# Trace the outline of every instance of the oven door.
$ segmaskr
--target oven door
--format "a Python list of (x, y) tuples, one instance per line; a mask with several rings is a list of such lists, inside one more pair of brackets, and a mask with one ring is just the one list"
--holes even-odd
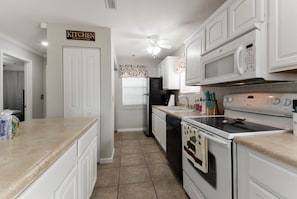
[[(205, 173), (196, 168), (190, 159), (187, 158), (187, 151), (183, 148), (183, 163), (184, 187), (186, 191), (191, 198), (206, 199), (216, 198), (225, 199), (232, 199), (232, 159), (231, 140), (227, 140), (214, 135), (198, 127), (193, 127), (191, 128), (196, 128), (201, 133), (202, 131), (206, 135), (208, 142), (208, 171), (209, 172)], [(185, 134), (185, 130), (184, 126), (189, 124), (182, 123), (183, 125), (182, 132), (183, 138), (183, 145), (187, 142)]]

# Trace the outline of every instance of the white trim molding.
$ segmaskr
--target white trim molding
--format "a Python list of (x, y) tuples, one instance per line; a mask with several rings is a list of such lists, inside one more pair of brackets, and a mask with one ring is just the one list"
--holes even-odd
[(0, 32), (0, 38), (1, 38), (18, 46), (33, 53), (42, 57), (46, 57), (47, 56), (42, 53), (30, 47), (29, 47), (23, 43), (11, 37), (4, 34), (5, 33)]
[(146, 128), (127, 128), (123, 129), (117, 129), (117, 132), (142, 132), (146, 130)]
[(101, 158), (99, 162), (101, 164), (106, 164), (114, 162), (113, 161), (113, 159), (115, 150), (113, 147), (112, 156), (108, 158)]

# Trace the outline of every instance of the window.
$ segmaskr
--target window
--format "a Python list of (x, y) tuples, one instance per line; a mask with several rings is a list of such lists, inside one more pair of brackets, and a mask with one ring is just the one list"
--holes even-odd
[(122, 78), (122, 104), (125, 105), (142, 105), (146, 104), (146, 96), (145, 94), (147, 90), (147, 78)]

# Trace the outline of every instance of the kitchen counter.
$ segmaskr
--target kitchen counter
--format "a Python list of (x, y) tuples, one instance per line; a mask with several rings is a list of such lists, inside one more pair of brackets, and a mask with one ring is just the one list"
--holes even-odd
[(288, 164), (292, 166), (297, 167), (297, 136), (295, 136), (291, 133), (285, 133), (281, 134), (267, 135), (255, 136), (239, 137), (235, 137), (235, 142), (241, 144), (271, 157)]
[(12, 140), (1, 141), (0, 146), (1, 146), (0, 151), (0, 198), (3, 199), (14, 198), (21, 192), (51, 165), (56, 160), (81, 136), (97, 121), (93, 118), (85, 118), (83, 119), (34, 119), (20, 124), (19, 134)]
[(199, 113), (201, 112), (190, 110), (191, 111), (183, 110), (173, 110), (169, 108), (171, 107), (158, 105), (153, 105), (153, 108), (156, 108), (162, 111), (168, 113), (166, 114), (170, 114), (179, 118), (186, 117), (196, 116), (200, 116), (204, 114)]

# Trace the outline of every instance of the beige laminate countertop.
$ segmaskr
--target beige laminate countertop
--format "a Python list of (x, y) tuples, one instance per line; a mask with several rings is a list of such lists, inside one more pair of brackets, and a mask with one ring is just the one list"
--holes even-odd
[(297, 136), (295, 136), (291, 133), (285, 133), (281, 134), (267, 135), (255, 136), (239, 137), (235, 137), (235, 142), (241, 144), (271, 157), (288, 164), (292, 166), (297, 167)]
[(168, 114), (174, 115), (175, 116), (179, 118), (186, 117), (196, 116), (200, 116), (204, 114), (199, 113), (201, 112), (195, 111), (176, 111), (168, 109), (168, 107), (166, 106), (157, 105), (153, 105), (153, 108), (156, 108), (167, 113)]
[(93, 118), (87, 118), (85, 119), (34, 119), (30, 121), (21, 123), (20, 125), (19, 134), (14, 139), (6, 141), (0, 141), (0, 199), (7, 199), (16, 197), (21, 192), (41, 174), (57, 159), (81, 136), (97, 121)]

